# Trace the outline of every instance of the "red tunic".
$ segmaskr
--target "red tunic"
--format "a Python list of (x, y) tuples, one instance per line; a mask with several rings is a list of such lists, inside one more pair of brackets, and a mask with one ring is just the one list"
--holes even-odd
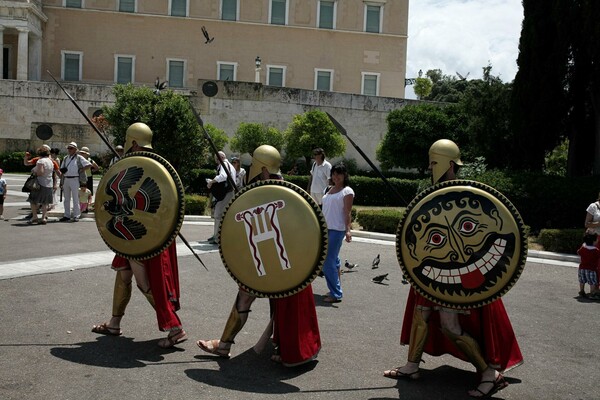
[(294, 295), (279, 299), (272, 299), (271, 303), (274, 307), (274, 329), (273, 340), (279, 347), (280, 354), (283, 364), (290, 366), (308, 361), (316, 357), (321, 347), (320, 335), (313, 293), (311, 284), (302, 291)]
[[(179, 301), (180, 295), (176, 246), (175, 240), (171, 245), (157, 256), (141, 261), (146, 270), (152, 295), (154, 299), (157, 318), (158, 326), (161, 331), (167, 331), (172, 328), (181, 327), (181, 322), (176, 312), (180, 307)], [(125, 258), (115, 255), (112, 265), (113, 268), (118, 270), (129, 266), (129, 261)]]
[[(523, 361), (523, 357), (502, 300), (498, 299), (490, 304), (476, 309), (471, 309), (469, 314), (458, 314), (461, 328), (477, 341), (481, 349), (485, 361), (495, 369), (499, 371), (505, 371), (520, 365)], [(464, 361), (469, 361), (462, 352), (458, 350), (454, 343), (443, 334), (440, 328), (439, 313), (434, 311), (431, 315), (428, 323), (429, 327), (427, 340), (423, 351), (431, 356), (439, 356), (443, 354), (450, 354)], [(400, 340), (401, 344), (409, 344), (412, 321), (416, 303), (422, 304), (429, 301), (411, 289), (407, 300)]]

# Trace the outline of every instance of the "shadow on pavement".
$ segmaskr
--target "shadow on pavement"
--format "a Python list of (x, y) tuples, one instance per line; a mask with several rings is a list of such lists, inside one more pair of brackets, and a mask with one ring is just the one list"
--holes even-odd
[(99, 336), (96, 341), (90, 342), (76, 343), (67, 347), (55, 347), (50, 350), (51, 354), (56, 357), (70, 362), (100, 367), (125, 369), (145, 367), (148, 362), (156, 363), (164, 360), (163, 354), (175, 351), (182, 351), (176, 347), (169, 349), (162, 349), (157, 346), (158, 339), (138, 342), (134, 341), (133, 338), (119, 337)]

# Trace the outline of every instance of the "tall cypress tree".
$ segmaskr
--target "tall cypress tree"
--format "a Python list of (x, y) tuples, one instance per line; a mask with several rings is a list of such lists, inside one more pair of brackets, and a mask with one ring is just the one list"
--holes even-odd
[(600, 175), (600, 26), (600, 2), (596, 0), (550, 0), (543, 2), (532, 0), (523, 0), (524, 14), (518, 61), (519, 70), (515, 78), (512, 104), (513, 126), (517, 138), (514, 150), (518, 167), (535, 170), (542, 168), (545, 154), (567, 136), (570, 140), (568, 174), (572, 176), (595, 174)]
[(565, 131), (564, 121), (567, 110), (566, 92), (564, 82), (566, 76), (569, 47), (557, 24), (563, 0), (550, 0), (542, 2), (537, 0), (523, 0), (524, 15), (517, 62), (519, 69), (515, 77), (513, 92), (512, 110), (515, 141), (512, 151), (513, 165), (520, 169), (539, 170), (543, 169), (545, 152), (554, 148), (559, 142)]

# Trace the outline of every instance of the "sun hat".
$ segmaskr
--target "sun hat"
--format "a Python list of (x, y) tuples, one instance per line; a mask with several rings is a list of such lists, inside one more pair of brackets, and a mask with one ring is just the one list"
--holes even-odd
[(80, 154), (86, 154), (88, 156), (90, 155), (89, 148), (84, 146), (85, 147), (82, 147), (79, 151)]
[(124, 149), (122, 145), (118, 145), (114, 148), (117, 150), (122, 150)]
[(51, 147), (49, 146), (50, 145), (44, 144), (40, 147), (42, 147), (48, 150), (49, 151), (51, 151)]
[(78, 149), (77, 143), (75, 142), (71, 142), (65, 147), (68, 148), (73, 148)]

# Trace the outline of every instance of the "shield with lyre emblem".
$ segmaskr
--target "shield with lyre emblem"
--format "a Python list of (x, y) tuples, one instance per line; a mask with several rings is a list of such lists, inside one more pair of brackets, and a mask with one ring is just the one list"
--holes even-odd
[(280, 298), (292, 295), (302, 290), (313, 281), (321, 270), (327, 251), (327, 229), (324, 217), (319, 207), (306, 192), (296, 185), (279, 180), (268, 180), (258, 182), (244, 188), (233, 198), (226, 210), (219, 231), (221, 257), (230, 275), (243, 289), (258, 297)]
[(156, 256), (171, 244), (176, 237), (183, 223), (185, 207), (183, 186), (177, 173), (168, 161), (155, 153), (147, 152), (135, 152), (126, 155), (110, 167), (99, 182), (95, 199), (95, 219), (98, 230), (103, 240), (117, 255), (130, 259), (142, 260)]
[(409, 205), (399, 224), (396, 239), (397, 257), (404, 276), (421, 295), (445, 307), (464, 309), (480, 307), (504, 295), (517, 281), (524, 267), (527, 254), (527, 243), (524, 224), (517, 210), (508, 199), (496, 190), (479, 182), (463, 180), (455, 180), (437, 184), (419, 194)]

